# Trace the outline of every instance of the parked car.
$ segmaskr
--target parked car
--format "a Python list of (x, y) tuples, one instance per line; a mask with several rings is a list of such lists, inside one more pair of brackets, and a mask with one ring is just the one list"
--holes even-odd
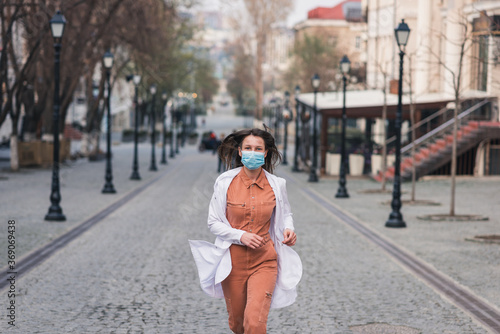
[(212, 151), (216, 149), (220, 145), (220, 141), (217, 138), (217, 137), (213, 131), (207, 131), (202, 134), (201, 141), (199, 147), (199, 151), (202, 152), (206, 150), (210, 150)]

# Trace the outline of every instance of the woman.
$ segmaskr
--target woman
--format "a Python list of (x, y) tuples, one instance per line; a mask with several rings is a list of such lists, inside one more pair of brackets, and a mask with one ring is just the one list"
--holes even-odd
[(235, 333), (266, 333), (267, 319), (270, 308), (284, 307), (292, 304), (297, 296), (296, 287), (302, 275), (302, 266), (299, 256), (289, 247), (294, 245), (297, 237), (294, 231), (292, 215), (286, 192), (286, 181), (273, 175), (274, 166), (282, 159), (271, 134), (258, 128), (234, 132), (226, 137), (219, 148), (219, 154), (225, 165), (230, 168), (234, 156), (236, 167), (224, 173), (216, 180), (209, 210), (208, 224), (210, 231), (216, 235), (215, 245), (204, 241), (190, 241), (191, 249), (197, 265), (202, 289), (211, 296), (225, 298), (229, 317), (229, 327)]
[[(218, 141), (217, 142), (216, 149), (215, 147), (213, 154), (217, 153), (218, 149), (222, 143), (225, 137), (225, 133), (221, 133)], [(223, 164), (223, 162), (220, 156), (218, 156), (218, 167), (217, 172), (220, 173), (225, 171), (225, 167)]]

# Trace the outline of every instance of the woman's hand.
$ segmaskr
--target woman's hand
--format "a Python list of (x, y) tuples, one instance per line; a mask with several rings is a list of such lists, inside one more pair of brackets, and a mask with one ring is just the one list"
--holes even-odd
[(294, 231), (290, 229), (285, 229), (284, 233), (284, 237), (283, 244), (290, 246), (291, 246), (295, 245), (297, 238), (297, 237)]
[(243, 244), (250, 248), (254, 249), (259, 248), (265, 244), (264, 239), (256, 234), (248, 232), (245, 232), (242, 236), (240, 240)]

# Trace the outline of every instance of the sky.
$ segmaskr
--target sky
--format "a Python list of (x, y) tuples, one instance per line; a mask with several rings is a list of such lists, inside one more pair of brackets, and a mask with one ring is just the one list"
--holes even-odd
[[(306, 19), (308, 11), (317, 7), (333, 7), (343, 0), (294, 0), (294, 8), (287, 21), (287, 26), (291, 27), (295, 24)], [(209, 9), (217, 10), (222, 2), (226, 1), (228, 0), (202, 0), (204, 8)]]

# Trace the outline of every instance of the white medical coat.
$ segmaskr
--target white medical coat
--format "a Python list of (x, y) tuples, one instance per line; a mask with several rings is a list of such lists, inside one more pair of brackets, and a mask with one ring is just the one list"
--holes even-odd
[[(240, 171), (242, 166), (228, 171), (220, 175), (214, 184), (214, 192), (209, 206), (208, 227), (216, 236), (215, 244), (200, 240), (189, 240), (191, 250), (197, 266), (202, 290), (212, 297), (224, 298), (221, 283), (229, 274), (232, 268), (230, 252), (229, 248), (233, 243), (242, 245), (240, 238), (246, 231), (233, 228), (226, 217), (226, 207), (227, 191), (233, 179)], [(263, 170), (270, 185), (274, 192), (276, 200), (276, 206), (271, 219), (270, 236), (274, 243), (278, 261), (278, 272), (276, 285), (272, 299), (271, 308), (279, 308), (291, 305), (297, 297), (296, 287), (302, 277), (302, 264), (299, 256), (292, 248), (282, 243), (284, 237), (283, 233), (286, 228), (294, 229), (292, 216), (286, 190), (286, 180), (278, 177)]]

